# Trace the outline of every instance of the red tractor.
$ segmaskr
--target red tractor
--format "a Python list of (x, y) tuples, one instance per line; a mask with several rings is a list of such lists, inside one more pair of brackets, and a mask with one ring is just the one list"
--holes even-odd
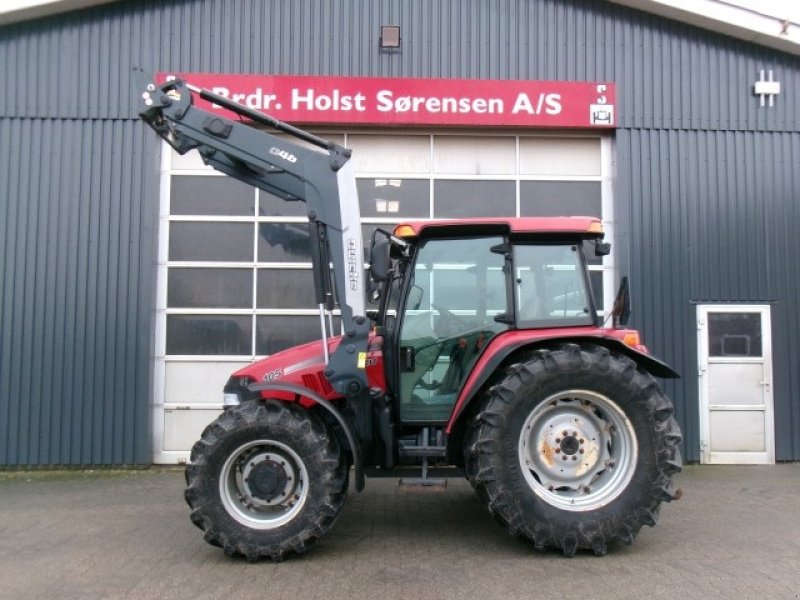
[[(629, 307), (626, 278), (620, 287), (609, 328), (598, 317), (588, 277), (587, 258), (608, 254), (600, 220), (588, 217), (475, 219), (402, 223), (391, 232), (376, 230), (368, 249), (369, 270), (365, 268), (355, 181), (349, 150), (179, 80), (143, 85), (141, 117), (180, 153), (196, 149), (213, 168), (291, 201), (307, 202), (316, 296), (320, 309), (322, 340), (279, 352), (234, 373), (224, 388), (225, 410), (194, 445), (185, 475), (192, 522), (204, 531), (206, 541), (254, 561), (264, 556), (275, 560), (306, 551), (333, 526), (347, 496), (351, 471), (356, 492), (365, 488), (365, 471), (387, 474), (399, 465), (422, 464), (421, 484), (427, 484), (430, 463), (461, 468), (489, 511), (513, 534), (530, 539), (537, 548), (555, 548), (570, 556), (584, 548), (602, 556), (613, 542), (631, 543), (642, 525), (655, 525), (661, 503), (677, 497), (672, 477), (681, 469), (680, 434), (673, 407), (654, 377), (678, 377), (671, 368), (648, 354), (636, 331), (625, 328)], [(248, 119), (235, 121), (193, 105), (195, 95)], [(265, 125), (305, 141), (302, 145), (264, 130)], [(341, 319), (341, 335), (332, 335), (334, 313)], [(366, 311), (367, 298), (377, 307)]]

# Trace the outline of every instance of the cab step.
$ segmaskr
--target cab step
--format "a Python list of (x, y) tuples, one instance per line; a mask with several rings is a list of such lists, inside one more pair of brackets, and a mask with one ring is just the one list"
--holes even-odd
[[(408, 489), (423, 488), (444, 491), (446, 487), (446, 478), (432, 478), (428, 477), (430, 458), (443, 458), (447, 456), (447, 448), (444, 444), (444, 436), (443, 431), (425, 427), (418, 438), (418, 444), (401, 446), (398, 451), (401, 456), (422, 458), (422, 470), (421, 477), (409, 478), (402, 478), (398, 481), (400, 486)], [(431, 446), (431, 438), (437, 443)]]

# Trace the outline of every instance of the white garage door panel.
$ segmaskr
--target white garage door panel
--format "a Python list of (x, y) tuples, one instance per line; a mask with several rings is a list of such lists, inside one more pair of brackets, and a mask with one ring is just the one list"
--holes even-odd
[(727, 411), (723, 412), (711, 411), (710, 416), (710, 439), (711, 445), (715, 452), (766, 452), (764, 413), (763, 411)]
[(431, 172), (431, 149), (429, 136), (372, 136), (355, 134), (347, 137), (347, 146), (353, 150), (353, 162), (356, 172), (360, 174), (426, 174)]
[(171, 167), (173, 171), (188, 170), (206, 170), (210, 172), (216, 173), (213, 168), (205, 164), (199, 152), (189, 152), (183, 155), (181, 155), (171, 149), (170, 151), (171, 161)]
[(184, 451), (191, 448), (200, 437), (204, 428), (214, 420), (223, 412), (219, 409), (201, 409), (183, 410), (165, 409), (164, 414), (164, 451)]
[(436, 173), (443, 174), (470, 175), (513, 175), (516, 171), (515, 159), (516, 155), (516, 144), (514, 138), (508, 137), (449, 136), (435, 136), (434, 147), (434, 168)]
[(601, 174), (600, 140), (596, 138), (562, 138), (520, 137), (520, 174), (525, 175), (552, 176), (597, 176)]
[(248, 364), (244, 362), (167, 362), (166, 371), (165, 397), (170, 404), (189, 405), (213, 405), (218, 408), (222, 403), (223, 397), (223, 387), (232, 373)]

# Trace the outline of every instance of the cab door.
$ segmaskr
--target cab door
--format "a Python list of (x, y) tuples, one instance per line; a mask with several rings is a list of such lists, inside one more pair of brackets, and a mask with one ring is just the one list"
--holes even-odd
[(507, 289), (504, 272), (505, 254), (498, 248), (504, 248), (504, 239), (499, 236), (433, 239), (422, 242), (417, 252), (405, 298), (399, 340), (399, 415), (402, 422), (429, 423), (445, 422), (449, 417), (458, 392), (486, 344), (497, 333), (508, 328), (507, 324), (499, 322), (494, 317), (507, 314)]

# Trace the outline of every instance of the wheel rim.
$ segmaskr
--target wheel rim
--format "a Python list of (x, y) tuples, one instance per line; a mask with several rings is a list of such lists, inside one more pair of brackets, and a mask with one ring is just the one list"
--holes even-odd
[(308, 496), (308, 476), (305, 464), (296, 452), (283, 443), (272, 440), (256, 440), (243, 445), (230, 454), (221, 471), (219, 484), (220, 496), (225, 510), (238, 522), (248, 527), (258, 529), (274, 529), (292, 520), (302, 508)]
[(519, 462), (526, 480), (536, 495), (549, 504), (565, 510), (578, 511), (589, 511), (605, 506), (621, 494), (630, 482), (636, 467), (638, 452), (636, 436), (631, 423), (622, 410), (611, 399), (595, 392), (583, 390), (572, 390), (551, 396), (537, 406), (528, 416), (522, 427), (518, 448)]

